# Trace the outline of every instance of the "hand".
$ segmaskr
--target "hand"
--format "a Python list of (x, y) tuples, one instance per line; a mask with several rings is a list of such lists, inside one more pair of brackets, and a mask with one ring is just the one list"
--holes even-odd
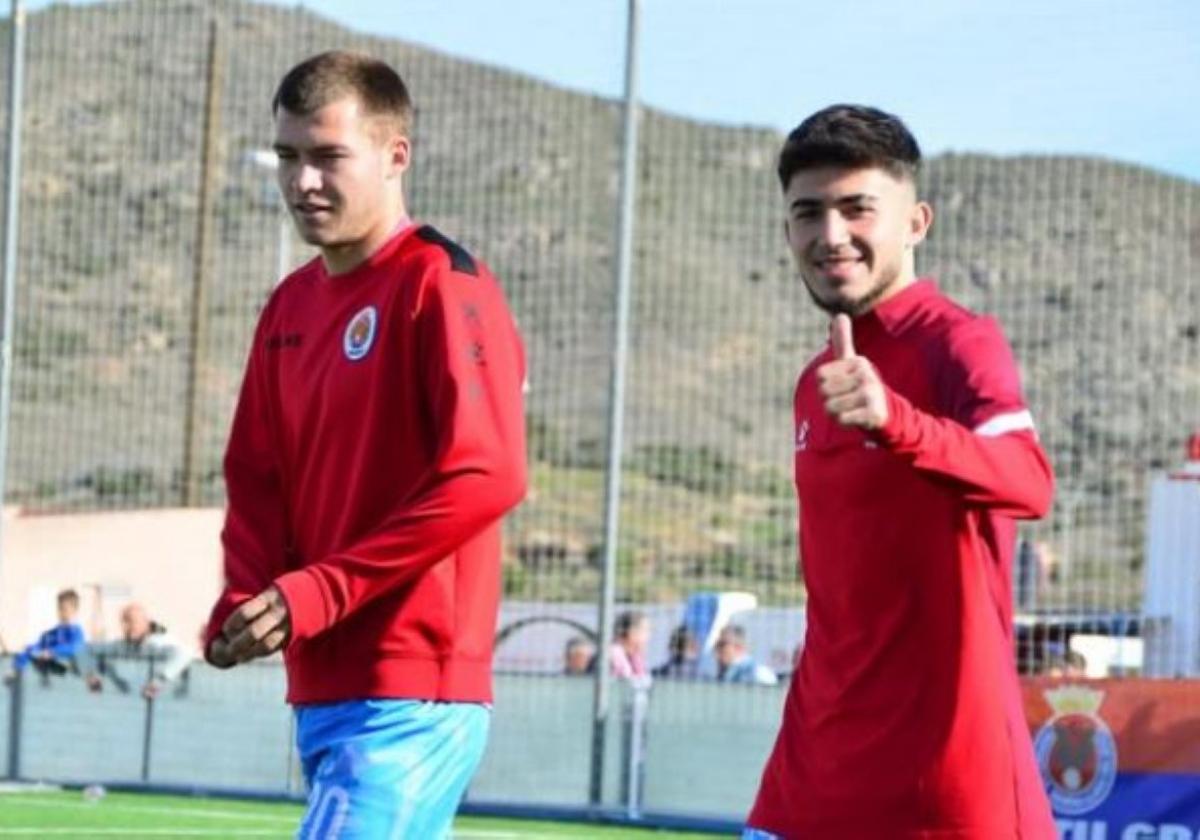
[(210, 644), (207, 658), (213, 665), (223, 668), (268, 656), (282, 649), (290, 635), (290, 618), (287, 603), (277, 588), (271, 586), (258, 595), (238, 607), (224, 622), (221, 634)]
[(831, 323), (831, 340), (833, 360), (820, 366), (817, 371), (818, 386), (828, 412), (840, 425), (870, 430), (879, 429), (887, 422), (888, 413), (886, 389), (877, 371), (868, 359), (857, 355), (853, 343), (851, 318), (844, 314), (837, 314)]
[(141, 692), (143, 697), (148, 700), (154, 700), (162, 690), (162, 685), (156, 680), (152, 680), (145, 684)]
[(96, 674), (90, 674), (85, 677), (85, 681), (89, 690), (92, 692), (97, 693), (101, 691), (103, 687), (103, 683), (101, 677)]

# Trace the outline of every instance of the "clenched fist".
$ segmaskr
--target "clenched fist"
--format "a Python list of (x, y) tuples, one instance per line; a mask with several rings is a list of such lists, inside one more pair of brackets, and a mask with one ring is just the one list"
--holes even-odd
[(207, 652), (207, 661), (220, 668), (225, 668), (254, 659), (267, 656), (283, 648), (290, 634), (290, 616), (287, 603), (278, 589), (272, 586), (239, 606), (224, 622), (221, 635), (212, 641)]

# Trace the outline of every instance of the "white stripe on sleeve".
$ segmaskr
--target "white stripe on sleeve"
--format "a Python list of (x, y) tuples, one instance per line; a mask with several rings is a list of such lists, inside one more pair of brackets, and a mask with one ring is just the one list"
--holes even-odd
[(973, 430), (975, 434), (986, 437), (993, 437), (1016, 431), (1030, 430), (1036, 434), (1036, 429), (1031, 412), (1027, 410), (1023, 410), (996, 415), (979, 425)]

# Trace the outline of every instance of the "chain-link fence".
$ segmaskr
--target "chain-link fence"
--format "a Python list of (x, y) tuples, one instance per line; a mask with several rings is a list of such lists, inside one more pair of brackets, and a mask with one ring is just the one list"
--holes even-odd
[[(281, 72), (306, 55), (336, 46), (368, 50), (399, 67), (416, 97), (415, 160), (408, 189), (411, 209), (487, 261), (505, 286), (529, 348), (531, 493), (509, 524), (504, 580), (509, 621), (537, 618), (509, 635), (500, 666), (557, 672), (566, 639), (594, 630), (601, 571), (609, 382), (614, 346), (616, 228), (622, 123), (620, 103), (398, 41), (354, 33), (306, 11), (235, 0), (129, 0), (42, 8), (28, 16), (13, 384), (6, 502), (36, 511), (221, 504), (220, 457), (255, 316), (284, 266), (311, 256), (284, 223), (264, 148), (271, 143), (269, 101)], [(1058, 475), (1055, 508), (1046, 521), (1023, 528), (1016, 581), (1026, 668), (1041, 666), (1076, 635), (1138, 641), (1147, 625), (1194, 609), (1185, 577), (1162, 615), (1143, 612), (1147, 505), (1152, 474), (1178, 466), (1188, 433), (1200, 425), (1200, 183), (1098, 158), (941, 155), (929, 161), (921, 185), (938, 216), (918, 263), (961, 303), (1000, 317), (1022, 366), (1028, 398)], [(665, 655), (665, 638), (689, 596), (702, 591), (749, 591), (766, 619), (746, 618), (759, 657), (784, 672), (802, 632), (803, 580), (797, 575), (791, 405), (795, 375), (824, 339), (824, 318), (808, 302), (784, 246), (774, 163), (781, 138), (776, 131), (712, 124), (641, 110), (617, 586), (617, 601), (657, 612), (653, 655)], [(1138, 670), (1138, 656), (1097, 650), (1115, 669)], [(1169, 650), (1161, 673), (1190, 672)], [(619, 75), (623, 43), (611, 44), (614, 76)], [(11, 20), (1, 31), (6, 68)]]
[[(223, 673), (198, 663), (151, 701), (141, 697), (142, 679), (91, 690), (75, 675), (40, 673), (33, 667), (0, 688), (0, 756), (10, 778), (48, 780), (82, 786), (98, 782), (109, 785), (302, 798), (305, 791), (292, 714), (276, 700), (286, 687), (282, 666), (274, 660)], [(715, 827), (736, 821), (755, 785), (762, 756), (771, 740), (784, 693), (745, 686), (682, 684), (655, 693), (656, 727), (648, 726), (645, 713), (652, 697), (646, 687), (622, 683), (616, 692), (621, 713), (605, 739), (608, 804), (636, 813), (644, 806), (659, 813), (696, 814)], [(499, 675), (488, 750), (467, 796), (468, 807), (518, 803), (537, 806), (580, 809), (588, 803), (590, 766), (590, 685), (588, 680)], [(740, 767), (733, 781), (719, 774), (679, 774), (697, 756), (717, 757)], [(126, 657), (119, 662), (127, 676), (148, 679), (152, 672), (150, 660)], [(694, 723), (699, 709), (705, 719), (722, 721), (681, 739), (679, 731)]]

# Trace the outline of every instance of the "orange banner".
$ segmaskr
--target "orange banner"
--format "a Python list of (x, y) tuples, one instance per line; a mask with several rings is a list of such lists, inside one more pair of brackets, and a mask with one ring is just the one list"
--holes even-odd
[(1042, 776), (1063, 837), (1098, 838), (1200, 838), (1200, 680), (1029, 678), (1023, 680), (1024, 707)]

